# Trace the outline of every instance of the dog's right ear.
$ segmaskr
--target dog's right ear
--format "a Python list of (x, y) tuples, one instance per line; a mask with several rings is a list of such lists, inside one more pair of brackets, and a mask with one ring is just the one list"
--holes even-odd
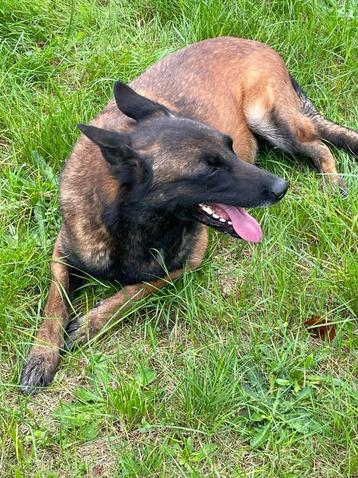
[(164, 106), (149, 99), (137, 93), (130, 87), (124, 83), (117, 81), (114, 86), (114, 94), (117, 106), (125, 115), (137, 121), (143, 120), (153, 115), (159, 115), (170, 116), (171, 114), (169, 110)]
[(131, 146), (131, 137), (127, 134), (106, 130), (89, 125), (79, 124), (78, 127), (82, 133), (97, 145), (101, 150), (103, 156), (111, 168), (112, 173), (117, 177), (122, 184), (138, 183), (142, 182), (148, 174), (148, 167), (143, 159)]

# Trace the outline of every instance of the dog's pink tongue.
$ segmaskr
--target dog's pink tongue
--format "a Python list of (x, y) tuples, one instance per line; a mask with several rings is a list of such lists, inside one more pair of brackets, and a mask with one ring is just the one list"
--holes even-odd
[(250, 242), (257, 243), (262, 240), (262, 231), (260, 226), (256, 220), (242, 208), (238, 208), (222, 204), (217, 205), (224, 210), (230, 218), (233, 227), (236, 233), (243, 239)]

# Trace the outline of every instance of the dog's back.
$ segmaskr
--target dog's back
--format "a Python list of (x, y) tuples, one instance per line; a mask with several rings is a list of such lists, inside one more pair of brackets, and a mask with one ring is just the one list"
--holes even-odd
[[(147, 94), (157, 96), (163, 101), (167, 101), (181, 113), (207, 123), (234, 136), (244, 120), (243, 114), (245, 108), (272, 85), (289, 85), (289, 75), (279, 54), (266, 45), (255, 41), (231, 37), (220, 37), (199, 42), (166, 57), (151, 67), (139, 77), (131, 83), (132, 87)], [(291, 103), (297, 105), (297, 95), (292, 94)], [(268, 109), (276, 100), (272, 96)]]

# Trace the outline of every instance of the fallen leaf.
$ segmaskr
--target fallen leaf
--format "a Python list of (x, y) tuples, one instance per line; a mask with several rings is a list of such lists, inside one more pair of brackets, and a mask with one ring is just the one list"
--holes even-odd
[(94, 466), (92, 469), (92, 473), (94, 477), (100, 477), (104, 475), (105, 470), (103, 465), (99, 464), (95, 465)]
[(312, 337), (319, 338), (322, 340), (326, 340), (331, 341), (335, 338), (336, 334), (336, 326), (334, 323), (330, 323), (326, 318), (314, 315), (304, 322), (304, 324), (308, 330), (308, 331)]

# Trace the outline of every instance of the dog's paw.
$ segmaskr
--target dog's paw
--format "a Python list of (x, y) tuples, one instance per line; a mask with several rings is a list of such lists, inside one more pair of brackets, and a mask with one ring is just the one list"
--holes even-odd
[(338, 181), (337, 185), (339, 192), (342, 197), (347, 197), (348, 195), (348, 188), (344, 180), (340, 177)]
[(68, 325), (65, 332), (65, 342), (64, 347), (67, 351), (71, 349), (78, 345), (84, 344), (91, 338), (92, 334), (91, 328), (89, 326), (88, 318), (85, 316), (72, 320)]
[(334, 176), (329, 178), (325, 181), (328, 188), (332, 191), (332, 190), (336, 193), (340, 194), (343, 198), (348, 196), (348, 188), (345, 182), (342, 177), (338, 175), (334, 175)]
[(32, 352), (22, 372), (20, 384), (20, 391), (26, 394), (33, 394), (39, 391), (43, 387), (51, 383), (55, 374), (58, 363), (58, 354), (53, 351), (49, 351), (45, 350), (40, 352)]

